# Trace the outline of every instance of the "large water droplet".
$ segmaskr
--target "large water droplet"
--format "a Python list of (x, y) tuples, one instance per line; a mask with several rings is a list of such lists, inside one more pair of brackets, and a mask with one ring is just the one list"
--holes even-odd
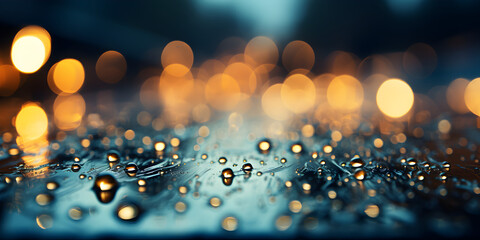
[(118, 183), (116, 179), (112, 176), (108, 174), (101, 174), (103, 175), (98, 175), (95, 180), (95, 182), (93, 188), (100, 202), (104, 203), (108, 203), (112, 201), (118, 188)]

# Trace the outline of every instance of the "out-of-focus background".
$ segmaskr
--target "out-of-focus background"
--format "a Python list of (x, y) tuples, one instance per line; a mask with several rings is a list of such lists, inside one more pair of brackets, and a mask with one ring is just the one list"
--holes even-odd
[(247, 40), (259, 35), (271, 37), (281, 49), (290, 41), (300, 39), (310, 44), (316, 53), (316, 70), (327, 70), (323, 63), (332, 51), (341, 50), (353, 53), (360, 58), (379, 53), (406, 51), (410, 46), (418, 42), (429, 44), (435, 51), (436, 65), (430, 73), (422, 76), (407, 76), (414, 80), (409, 83), (416, 91), (425, 91), (436, 85), (445, 84), (458, 77), (472, 78), (477, 77), (480, 60), (480, 20), (477, 16), (480, 2), (473, 0), (445, 1), (423, 0), (379, 0), (366, 2), (353, 0), (341, 1), (275, 0), (258, 1), (254, 0), (238, 1), (206, 0), (154, 1), (141, 1), (134, 4), (129, 1), (22, 1), (1, 1), (0, 14), (0, 63), (9, 63), (10, 48), (15, 34), (23, 27), (29, 25), (40, 25), (52, 35), (52, 50), (49, 63), (19, 89), (15, 94), (40, 99), (49, 94), (46, 82), (41, 80), (48, 71), (48, 66), (61, 59), (71, 57), (81, 60), (86, 69), (87, 81), (82, 90), (87, 91), (112, 86), (103, 84), (96, 78), (93, 68), (97, 57), (107, 50), (116, 50), (124, 55), (128, 63), (127, 77), (118, 83), (118, 87), (139, 85), (135, 78), (139, 71), (148, 66), (160, 66), (161, 49), (171, 40), (181, 40), (187, 42), (194, 51), (196, 62), (214, 56), (222, 40), (234, 36)]

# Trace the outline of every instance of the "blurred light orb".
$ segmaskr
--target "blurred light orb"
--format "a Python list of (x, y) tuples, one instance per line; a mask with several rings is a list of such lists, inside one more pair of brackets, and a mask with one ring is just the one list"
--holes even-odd
[(0, 96), (9, 96), (13, 94), (18, 88), (20, 83), (20, 75), (17, 69), (14, 67), (10, 65), (1, 65), (0, 68)]
[(12, 47), (11, 57), (13, 63), (18, 70), (24, 73), (33, 73), (37, 71), (43, 64), (45, 57), (45, 47), (40, 39), (34, 36), (26, 36), (22, 37), (15, 41)]
[(97, 76), (104, 82), (112, 84), (120, 81), (124, 76), (126, 72), (127, 68), (127, 63), (123, 55), (116, 51), (111, 50), (102, 54), (97, 60), (95, 68)]
[(279, 52), (278, 54), (278, 49), (274, 41), (267, 37), (263, 36), (259, 36), (250, 40), (246, 46), (244, 52), (246, 62), (252, 66), (257, 67), (264, 64), (268, 64), (272, 67), (268, 67), (268, 71), (272, 70), (276, 64), (278, 60)]
[(165, 68), (172, 64), (179, 64), (183, 65), (189, 69), (193, 66), (194, 57), (193, 52), (190, 46), (186, 43), (182, 41), (176, 41), (172, 41), (168, 43), (165, 47), (162, 52), (161, 59), (162, 66)]
[(49, 33), (44, 29), (38, 26), (27, 26), (19, 31), (14, 38), (11, 50), (11, 59), (13, 64), (20, 72), (25, 73), (33, 73), (40, 69), (43, 65), (48, 59), (50, 55), (51, 47), (51, 39)]
[(208, 103), (214, 108), (221, 111), (226, 111), (231, 110), (236, 107), (240, 99), (240, 88), (236, 80), (230, 76), (226, 74), (216, 74), (209, 79), (205, 87), (205, 97)]
[(390, 79), (381, 84), (377, 92), (376, 99), (377, 105), (381, 112), (386, 115), (393, 118), (399, 118), (403, 116), (409, 112), (413, 105), (414, 101), (414, 94), (411, 88), (407, 83), (402, 80), (398, 79)]
[(83, 84), (85, 77), (85, 73), (84, 68), (81, 62), (75, 59), (68, 58), (60, 61), (55, 66), (53, 73), (53, 82), (58, 90), (64, 93), (71, 94), (76, 92), (80, 89)]
[(282, 121), (289, 119), (292, 115), (290, 111), (284, 106), (281, 95), (282, 87), (283, 84), (275, 84), (271, 86), (263, 93), (262, 100), (262, 108), (266, 115), (275, 120)]
[(282, 54), (282, 62), (285, 68), (289, 71), (291, 71), (296, 69), (300, 69), (311, 70), (314, 64), (315, 60), (315, 55), (313, 50), (311, 46), (307, 43), (303, 41), (297, 40), (288, 43), (284, 50)]
[(237, 82), (240, 88), (241, 92), (249, 96), (254, 93), (257, 83), (256, 75), (254, 71), (251, 67), (244, 63), (240, 62), (236, 62), (229, 65), (225, 68), (224, 73), (234, 78)]
[(17, 132), (24, 142), (35, 140), (45, 136), (48, 130), (48, 119), (46, 114), (44, 110), (39, 106), (33, 103), (29, 103), (22, 106), (20, 111), (17, 115), (15, 119), (15, 127)]
[(357, 79), (352, 76), (348, 75), (341, 75), (334, 78), (330, 83), (327, 89), (327, 98), (328, 102), (333, 109), (340, 110), (348, 112), (353, 111), (361, 107), (364, 99), (364, 91), (361, 83)]
[(61, 130), (66, 131), (70, 131), (75, 129), (79, 127), (86, 110), (86, 106), (85, 102), (83, 98), (80, 94), (74, 94), (72, 95), (63, 96), (61, 95), (57, 96), (54, 103), (54, 121), (57, 127)]
[(327, 60), (330, 64), (329, 72), (339, 76), (344, 74), (347, 75), (353, 75), (356, 73), (358, 66), (358, 57), (353, 54), (348, 52), (340, 51), (334, 51), (328, 56), (328, 60)]
[(192, 94), (195, 85), (193, 75), (186, 66), (179, 64), (171, 64), (166, 67), (162, 73), (160, 77), (158, 86), (159, 92), (159, 96), (161, 100), (165, 107), (170, 108), (175, 110), (175, 112), (169, 112), (177, 117), (182, 113), (180, 112), (190, 111), (188, 101)]
[(480, 78), (475, 78), (477, 79), (472, 80), (467, 86), (465, 90), (465, 96), (464, 94), (465, 103), (469, 110), (473, 113), (478, 116), (480, 116), (480, 94), (479, 96), (480, 88)]
[(465, 102), (465, 96), (464, 98), (465, 90), (469, 82), (467, 79), (462, 78), (458, 78), (451, 82), (447, 89), (446, 96), (448, 105), (449, 105), (451, 109), (458, 113), (467, 113), (469, 110)]
[(315, 102), (315, 92), (316, 88), (312, 80), (306, 76), (302, 74), (293, 74), (286, 79), (282, 85), (281, 91), (281, 95), (282, 101), (286, 108), (295, 113), (303, 113), (307, 111), (312, 108)]

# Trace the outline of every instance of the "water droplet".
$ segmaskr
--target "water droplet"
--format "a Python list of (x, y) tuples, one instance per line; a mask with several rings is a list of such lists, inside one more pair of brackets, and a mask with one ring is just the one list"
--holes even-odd
[(249, 173), (253, 170), (253, 166), (249, 163), (245, 163), (242, 167), (242, 169), (245, 173)]
[(132, 203), (121, 203), (117, 208), (116, 213), (117, 211), (117, 215), (119, 218), (120, 219), (124, 221), (135, 221), (138, 217), (140, 213), (140, 209), (139, 208), (136, 204)]
[(294, 213), (298, 213), (300, 212), (302, 208), (302, 204), (301, 202), (297, 200), (294, 200), (290, 202), (288, 206), (290, 211)]
[(186, 194), (188, 190), (187, 187), (183, 186), (180, 186), (178, 190), (180, 194)]
[(269, 141), (267, 140), (263, 140), (258, 143), (258, 150), (261, 151), (259, 152), (264, 154), (268, 153), (271, 147), (271, 145)]
[(73, 163), (71, 167), (71, 170), (74, 172), (78, 172), (81, 168), (81, 166), (77, 163)]
[(137, 182), (138, 186), (146, 186), (146, 181), (143, 179), (139, 179)]
[(364, 164), (363, 160), (359, 157), (355, 157), (351, 159), (350, 164), (353, 168), (359, 168), (364, 166)]
[(95, 180), (94, 188), (95, 188), (101, 191), (108, 191), (113, 190), (118, 187), (118, 183), (116, 179), (112, 176), (108, 174), (101, 174), (103, 175), (98, 175)]
[(233, 169), (227, 168), (223, 170), (221, 176), (222, 176), (222, 180), (223, 182), (226, 186), (230, 186), (233, 182), (234, 174), (232, 170)]
[(354, 174), (355, 179), (359, 180), (360, 181), (364, 180), (366, 174), (364, 170), (360, 169), (358, 169)]
[(276, 221), (275, 223), (276, 227), (279, 231), (284, 231), (288, 229), (291, 226), (292, 222), (292, 218), (289, 216), (280, 216)]
[(296, 154), (298, 154), (302, 152), (303, 150), (303, 146), (301, 144), (297, 143), (295, 145), (294, 143), (291, 147), (291, 151)]
[(450, 168), (451, 166), (449, 162), (446, 161), (442, 163), (442, 166), (445, 168)]
[(38, 205), (43, 206), (45, 206), (51, 203), (53, 199), (53, 196), (49, 194), (45, 194), (41, 193), (43, 194), (38, 194), (35, 199)]
[(285, 164), (287, 161), (287, 159), (285, 158), (281, 158), (280, 162), (283, 164)]
[(442, 180), (446, 180), (447, 178), (447, 174), (445, 172), (441, 172), (443, 173), (440, 173), (439, 178)]
[(74, 208), (69, 209), (68, 214), (71, 219), (74, 220), (78, 221), (79, 220), (83, 217), (83, 212), (81, 208), (77, 207), (72, 207)]
[(407, 162), (407, 165), (412, 167), (417, 165), (417, 160), (413, 158), (408, 158), (406, 162)]
[(181, 202), (177, 202), (174, 207), (175, 209), (178, 213), (182, 213), (186, 211), (187, 207), (186, 203), (179, 201)]
[(227, 162), (227, 159), (224, 157), (220, 157), (218, 160), (219, 163), (223, 165)]
[(75, 157), (74, 160), (76, 162), (80, 162), (80, 158), (79, 157)]
[(37, 224), (40, 228), (45, 229), (51, 228), (53, 224), (53, 219), (50, 215), (44, 214), (40, 214), (42, 215), (37, 216), (36, 219)]
[(379, 214), (380, 210), (379, 212), (379, 207), (377, 205), (371, 204), (372, 205), (368, 205), (364, 211), (367, 216), (371, 218), (376, 218)]
[(233, 178), (234, 176), (233, 170), (229, 168), (227, 168), (223, 170), (222, 173), (222, 177), (225, 178)]
[(86, 175), (84, 174), (80, 174), (79, 177), (81, 179), (85, 179), (86, 177)]
[(202, 154), (201, 158), (204, 160), (206, 160), (208, 157), (208, 155), (206, 154)]
[(112, 201), (118, 188), (118, 183), (116, 179), (112, 176), (108, 174), (101, 174), (103, 175), (98, 175), (95, 180), (93, 188), (100, 202), (104, 203), (108, 203)]
[(124, 170), (128, 176), (133, 177), (135, 177), (138, 171), (138, 166), (133, 162), (131, 162), (126, 165)]
[(117, 163), (120, 159), (120, 154), (116, 151), (112, 150), (108, 152), (106, 157), (108, 162), (111, 163)]
[(420, 171), (420, 172), (417, 173), (417, 178), (419, 181), (423, 181), (425, 178), (425, 173), (424, 173)]
[(49, 190), (56, 190), (59, 186), (59, 184), (58, 183), (54, 181), (51, 181), (46, 184), (46, 188)]
[(227, 231), (234, 231), (236, 230), (238, 226), (238, 222), (236, 218), (234, 217), (225, 217), (227, 218), (223, 219), (221, 224), (223, 229), (225, 229)]
[(221, 204), (222, 203), (220, 198), (216, 197), (212, 197), (209, 201), (210, 205), (215, 208), (219, 207)]

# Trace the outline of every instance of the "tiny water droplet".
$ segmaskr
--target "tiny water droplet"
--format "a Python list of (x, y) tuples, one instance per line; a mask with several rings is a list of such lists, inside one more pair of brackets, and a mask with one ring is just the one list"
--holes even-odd
[(293, 144), (291, 147), (291, 151), (296, 154), (298, 154), (302, 152), (303, 150), (303, 146), (299, 143), (295, 143), (297, 144)]
[(450, 168), (451, 166), (449, 162), (446, 161), (442, 163), (442, 166), (445, 168)]
[(51, 203), (53, 199), (53, 196), (49, 194), (43, 193), (42, 194), (38, 194), (35, 198), (35, 202), (36, 201), (38, 205), (43, 206), (45, 206)]
[(138, 166), (133, 162), (131, 162), (126, 165), (124, 170), (128, 176), (133, 177), (135, 177), (138, 171)]
[(364, 180), (366, 174), (364, 170), (360, 169), (358, 169), (354, 174), (355, 179), (359, 180), (360, 181)]
[(117, 208), (116, 213), (117, 211), (117, 215), (119, 218), (120, 219), (124, 221), (134, 221), (138, 218), (140, 211), (139, 207), (136, 204), (132, 203), (121, 203)]
[(412, 167), (417, 165), (417, 160), (413, 158), (408, 158), (407, 160), (407, 164), (408, 166), (412, 166)]
[(218, 160), (219, 163), (223, 165), (227, 162), (227, 159), (224, 157), (220, 157)]
[(261, 151), (259, 152), (264, 154), (268, 153), (271, 147), (270, 141), (266, 140), (263, 140), (258, 143), (258, 150)]
[(242, 170), (246, 173), (250, 173), (253, 169), (253, 168), (252, 164), (248, 163), (246, 163), (242, 166)]
[(58, 183), (54, 181), (51, 181), (46, 184), (46, 188), (49, 190), (56, 190), (59, 186), (59, 184)]
[(238, 225), (238, 220), (234, 217), (227, 217), (223, 219), (221, 224), (223, 229), (227, 231), (235, 231), (237, 229)]
[(219, 207), (221, 204), (222, 203), (220, 198), (216, 197), (212, 197), (209, 201), (210, 205), (215, 208)]
[(83, 216), (83, 212), (81, 208), (77, 207), (72, 207), (74, 208), (69, 209), (68, 214), (71, 219), (76, 221), (81, 220)]
[(355, 157), (351, 159), (350, 164), (353, 168), (359, 168), (364, 166), (364, 164), (363, 160), (359, 157)]
[(106, 157), (108, 162), (111, 163), (117, 163), (120, 159), (120, 154), (116, 151), (112, 150), (108, 152)]
[(182, 213), (186, 211), (187, 207), (186, 203), (179, 201), (181, 202), (177, 202), (174, 207), (175, 209), (178, 213)]
[(71, 167), (71, 170), (74, 172), (78, 172), (81, 168), (81, 166), (77, 163), (73, 163)]

